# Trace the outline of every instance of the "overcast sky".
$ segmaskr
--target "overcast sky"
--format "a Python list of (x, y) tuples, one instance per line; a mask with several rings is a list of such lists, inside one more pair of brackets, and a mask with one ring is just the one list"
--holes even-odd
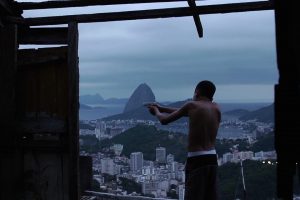
[[(142, 83), (147, 83), (152, 89), (158, 101), (170, 101), (181, 100), (192, 97), (194, 88), (198, 81), (205, 79), (213, 81), (217, 87), (215, 100), (221, 102), (273, 102), (273, 85), (277, 83), (278, 75), (276, 64), (274, 11), (261, 11), (241, 13), (205, 15), (201, 17), (204, 33), (204, 38), (198, 38), (194, 22), (192, 17), (131, 21), (79, 24), (80, 90), (81, 95), (100, 93), (104, 98), (117, 97), (129, 97), (135, 88)], [(24, 17), (67, 14), (82, 13), (93, 13), (117, 10), (146, 9), (153, 7), (153, 5), (114, 6), (80, 8), (54, 11), (35, 11), (25, 12)], [(172, 7), (186, 4), (167, 4)], [(215, 1), (205, 1), (210, 3)]]

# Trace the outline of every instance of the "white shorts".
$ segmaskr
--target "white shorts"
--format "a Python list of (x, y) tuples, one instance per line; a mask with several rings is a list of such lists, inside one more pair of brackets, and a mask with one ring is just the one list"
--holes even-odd
[(192, 152), (188, 152), (187, 158), (188, 157), (193, 157), (203, 155), (216, 154), (216, 150), (215, 149), (211, 149), (211, 150), (198, 151)]

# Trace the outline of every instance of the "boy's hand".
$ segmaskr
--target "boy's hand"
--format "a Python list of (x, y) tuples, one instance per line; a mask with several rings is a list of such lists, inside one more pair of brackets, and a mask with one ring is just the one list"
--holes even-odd
[(156, 113), (157, 107), (153, 105), (149, 105), (147, 106), (149, 111), (152, 115), (156, 115)]
[(144, 102), (143, 105), (147, 107), (152, 106), (157, 106), (159, 105), (155, 102)]

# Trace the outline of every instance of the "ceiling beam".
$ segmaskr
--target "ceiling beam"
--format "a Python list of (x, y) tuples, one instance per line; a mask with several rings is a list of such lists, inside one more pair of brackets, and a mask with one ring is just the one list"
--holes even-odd
[(0, 16), (3, 14), (1, 13), (12, 15), (14, 14), (13, 9), (12, 11), (11, 7), (7, 1), (8, 0), (0, 0), (0, 14), (1, 12)]
[(60, 8), (77, 7), (91, 6), (102, 5), (110, 5), (129, 4), (150, 3), (156, 3), (177, 2), (184, 2), (187, 0), (80, 0), (60, 1), (56, 0), (57, 1), (32, 2), (15, 2), (15, 6), (23, 10), (44, 9)]
[(161, 18), (180, 17), (197, 15), (212, 14), (226, 13), (241, 12), (252, 11), (269, 10), (273, 10), (274, 6), (272, 2), (268, 1), (262, 1), (260, 2), (239, 3), (225, 4), (215, 5), (201, 6), (197, 6), (193, 9), (188, 7), (172, 8), (145, 10), (106, 13), (90, 14), (71, 15), (63, 16), (39, 17), (35, 18), (25, 18), (25, 19), (14, 17), (8, 16), (5, 18), (9, 23), (23, 24), (31, 26), (49, 25), (62, 24), (66, 24), (70, 22), (86, 23), (97, 22), (120, 21), (128, 20), (149, 19)]
[[(203, 36), (203, 30), (202, 23), (201, 23), (199, 15), (195, 14), (193, 16), (194, 21), (198, 34), (198, 35), (201, 39)], [(195, 0), (188, 0), (188, 4), (190, 7), (191, 8), (194, 10), (195, 10), (196, 6)]]
[(68, 28), (66, 27), (48, 27), (44, 28), (19, 28), (18, 33), (18, 43), (21, 44), (40, 44), (44, 45), (55, 44), (67, 44), (67, 40)]

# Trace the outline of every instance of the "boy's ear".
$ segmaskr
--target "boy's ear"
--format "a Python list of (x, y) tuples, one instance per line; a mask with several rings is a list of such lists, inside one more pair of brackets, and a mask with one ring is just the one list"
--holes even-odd
[(195, 91), (195, 96), (198, 97), (199, 95), (199, 90), (197, 88)]

